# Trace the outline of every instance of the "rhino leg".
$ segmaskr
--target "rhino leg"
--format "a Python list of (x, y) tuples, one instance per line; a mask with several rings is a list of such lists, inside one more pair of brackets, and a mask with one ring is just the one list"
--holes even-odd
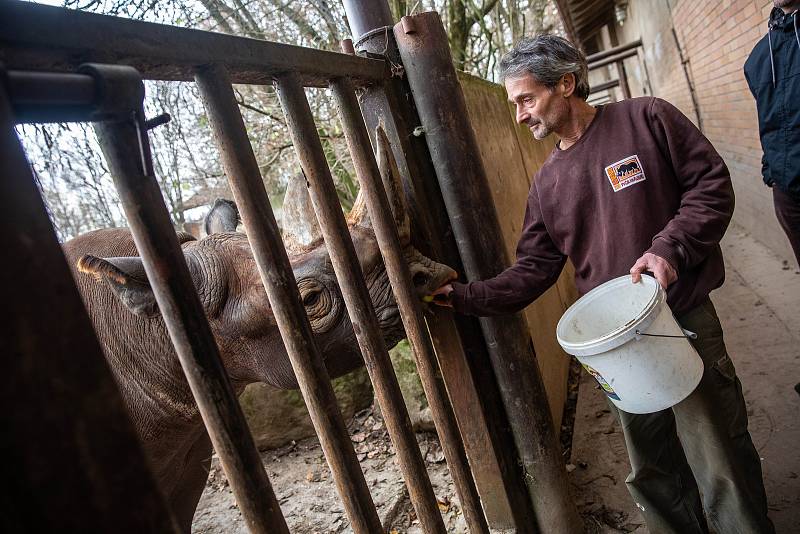
[(191, 448), (186, 456), (184, 466), (177, 483), (168, 498), (169, 503), (182, 532), (190, 534), (193, 517), (207, 480), (211, 463), (212, 446), (208, 434), (204, 431)]

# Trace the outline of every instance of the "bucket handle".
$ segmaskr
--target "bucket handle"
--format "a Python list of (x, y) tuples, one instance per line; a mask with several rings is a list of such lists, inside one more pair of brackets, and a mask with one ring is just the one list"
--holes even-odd
[(667, 338), (677, 338), (681, 339), (685, 338), (694, 340), (698, 338), (698, 335), (694, 332), (690, 331), (686, 329), (681, 329), (684, 335), (680, 336), (674, 335), (670, 335), (650, 334), (644, 333), (637, 329), (634, 333), (638, 336), (656, 337)]

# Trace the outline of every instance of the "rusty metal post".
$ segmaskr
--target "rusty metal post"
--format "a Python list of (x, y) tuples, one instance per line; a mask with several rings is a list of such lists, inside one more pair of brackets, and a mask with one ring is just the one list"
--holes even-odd
[(624, 99), (631, 99), (631, 94), (630, 89), (627, 77), (626, 69), (622, 60), (615, 62), (616, 68), (621, 91)]
[(348, 22), (353, 36), (360, 41), (366, 37), (371, 31), (393, 25), (393, 17), (387, 0), (342, 0), (347, 14)]
[[(493, 528), (516, 528), (519, 534), (530, 532), (535, 522), (533, 512), (518, 464), (516, 451), (493, 371), (488, 363), (488, 349), (477, 318), (452, 314), (449, 310), (437, 309), (426, 320), (454, 412), (487, 520)], [(344, 0), (348, 21), (358, 43), (356, 47), (358, 55), (385, 58), (394, 74), (380, 86), (365, 86), (358, 97), (370, 135), (379, 123), (384, 123), (403, 180), (412, 223), (412, 243), (424, 254), (463, 272), (462, 264), (424, 137), (415, 134), (420, 123), (410, 90), (403, 74), (400, 57), (391, 28), (394, 24), (386, 0)], [(384, 4), (377, 8), (371, 4)]]
[[(414, 357), (423, 388), (431, 409), (434, 421), (470, 532), (488, 534), (488, 527), (481, 508), (480, 501), (469, 467), (453, 413), (442, 384), (438, 376), (438, 368), (433, 347), (423, 318), (422, 311), (401, 246), (384, 187), (393, 187), (392, 176), (383, 175), (383, 182), (373, 154), (369, 151), (370, 141), (352, 84), (348, 79), (337, 79), (332, 82), (332, 88), (342, 119), (345, 134), (362, 190), (365, 196), (370, 217)], [(384, 158), (387, 170), (396, 166), (386, 135), (381, 128), (377, 135), (376, 144), (379, 155)], [(387, 172), (398, 172), (394, 169)]]
[[(508, 264), (506, 253), (497, 237), (501, 232), (493, 206), (487, 201), (491, 196), (473, 130), (469, 125), (467, 108), (453, 65), (444, 28), (437, 13), (429, 12), (412, 17), (414, 31), (406, 34), (401, 23), (395, 26), (395, 35), (412, 92), (417, 106), (442, 192), (468, 278), (473, 279), (489, 278), (501, 272)], [(522, 317), (517, 314), (498, 318), (481, 318), (481, 327), (489, 343), (491, 363), (500, 387), (506, 412), (510, 421), (540, 532), (571, 533), (582, 531), (581, 520), (570, 496), (563, 461), (555, 433), (546, 395), (532, 345)]]
[[(3, 386), (0, 390), (2, 438), (0, 452), (9, 482), (0, 503), (0, 532), (109, 532), (130, 533), (179, 531), (152, 474), (80, 296), (19, 141), (14, 132), (14, 117), (4, 84), (4, 72), (0, 69), (0, 196), (4, 204), (0, 214), (0, 248), (3, 252), (0, 275), (7, 282), (2, 292), (7, 302), (0, 312), (0, 352), (3, 356)], [(38, 107), (33, 98), (26, 97), (28, 109)]]
[(163, 318), (213, 444), (228, 478), (250, 532), (268, 534), (289, 532), (238, 402), (219, 356), (217, 347), (187, 267), (154, 174), (142, 108), (143, 86), (139, 77), (141, 96), (138, 109), (132, 110), (128, 120), (97, 122), (95, 128), (121, 200), (131, 230)]
[(293, 273), (262, 179), (227, 73), (223, 67), (213, 66), (199, 70), (196, 79), (235, 199), (245, 225), (257, 265), (301, 391), (349, 518), (354, 533), (374, 534), (382, 528), (335, 397), (325, 365), (313, 339), (313, 334), (295, 282)]
[(347, 227), (303, 87), (295, 74), (285, 74), (277, 78), (276, 87), (298, 157), (309, 185), (311, 198), (346, 306), (373, 385), (409, 491), (410, 498), (424, 531), (428, 533), (444, 533), (445, 529), (425, 467), (378, 324), (356, 254)]

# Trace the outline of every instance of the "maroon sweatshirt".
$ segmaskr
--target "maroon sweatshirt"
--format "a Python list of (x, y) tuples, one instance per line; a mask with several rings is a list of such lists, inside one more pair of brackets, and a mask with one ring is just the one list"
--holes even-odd
[(646, 251), (666, 259), (678, 272), (678, 278), (667, 290), (668, 302), (676, 316), (691, 310), (724, 282), (724, 266), (719, 242), (727, 228), (734, 208), (734, 197), (728, 169), (709, 141), (677, 108), (660, 99), (647, 97), (632, 99), (599, 107), (593, 120), (576, 144), (564, 150), (555, 148), (536, 175), (529, 193), (524, 223), (514, 265), (492, 279), (455, 285), (451, 295), (454, 308), (459, 312), (482, 316), (508, 314), (520, 310), (535, 300), (556, 281), (568, 256), (575, 266), (577, 291), (582, 294), (607, 281), (625, 274)]

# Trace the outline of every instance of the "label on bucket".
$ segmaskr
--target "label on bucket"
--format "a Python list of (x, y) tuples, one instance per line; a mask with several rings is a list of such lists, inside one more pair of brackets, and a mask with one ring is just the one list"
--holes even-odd
[(590, 366), (585, 364), (582, 364), (585, 369), (595, 378), (604, 391), (608, 397), (618, 401), (621, 400), (614, 390), (602, 376), (602, 375)]

